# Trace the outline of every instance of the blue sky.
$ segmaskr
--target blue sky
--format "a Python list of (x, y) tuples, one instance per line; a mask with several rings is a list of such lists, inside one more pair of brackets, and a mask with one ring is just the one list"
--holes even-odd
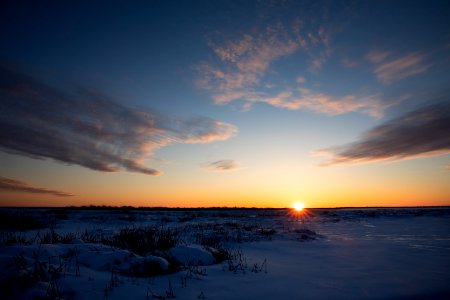
[[(131, 3), (94, 1), (73, 3), (19, 2), (2, 4), (0, 23), (1, 98), (0, 127), (4, 134), (0, 140), (0, 205), (68, 205), (110, 203), (116, 205), (221, 206), (284, 206), (301, 198), (311, 206), (379, 205), (449, 205), (449, 122), (450, 5), (444, 1), (197, 1), (135, 1)], [(402, 192), (412, 185), (416, 187), (411, 193)], [(382, 199), (377, 201), (378, 186)], [(48, 191), (64, 192), (66, 196)]]

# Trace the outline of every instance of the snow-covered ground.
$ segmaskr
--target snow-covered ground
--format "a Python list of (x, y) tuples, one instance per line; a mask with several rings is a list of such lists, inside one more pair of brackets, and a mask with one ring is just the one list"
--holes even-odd
[(450, 299), (450, 208), (415, 208), (411, 209), (313, 209), (297, 214), (289, 210), (205, 210), (59, 209), (0, 209), (0, 299), (171, 299), (362, 299)]

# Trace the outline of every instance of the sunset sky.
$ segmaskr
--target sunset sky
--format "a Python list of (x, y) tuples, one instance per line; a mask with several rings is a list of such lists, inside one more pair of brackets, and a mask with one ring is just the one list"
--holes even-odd
[(448, 1), (32, 1), (10, 1), (0, 7), (0, 206), (118, 205), (184, 207), (211, 206), (289, 207), (296, 201), (303, 201), (306, 207), (450, 205), (450, 5)]

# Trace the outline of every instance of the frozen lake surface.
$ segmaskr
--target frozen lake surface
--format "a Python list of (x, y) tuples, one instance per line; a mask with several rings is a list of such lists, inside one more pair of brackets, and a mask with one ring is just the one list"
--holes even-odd
[(161, 210), (103, 209), (1, 209), (0, 259), (2, 299), (170, 299), (174, 297), (178, 299), (393, 299), (450, 299), (450, 208), (423, 208), (393, 209), (310, 209), (298, 214), (285, 209), (273, 210)]

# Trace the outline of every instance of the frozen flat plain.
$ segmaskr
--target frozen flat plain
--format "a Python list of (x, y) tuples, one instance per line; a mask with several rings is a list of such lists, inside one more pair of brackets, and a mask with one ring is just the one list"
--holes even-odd
[(277, 299), (450, 299), (450, 208), (309, 209), (299, 214), (287, 209), (148, 210), (120, 209), (1, 209), (0, 268), (0, 299)]

